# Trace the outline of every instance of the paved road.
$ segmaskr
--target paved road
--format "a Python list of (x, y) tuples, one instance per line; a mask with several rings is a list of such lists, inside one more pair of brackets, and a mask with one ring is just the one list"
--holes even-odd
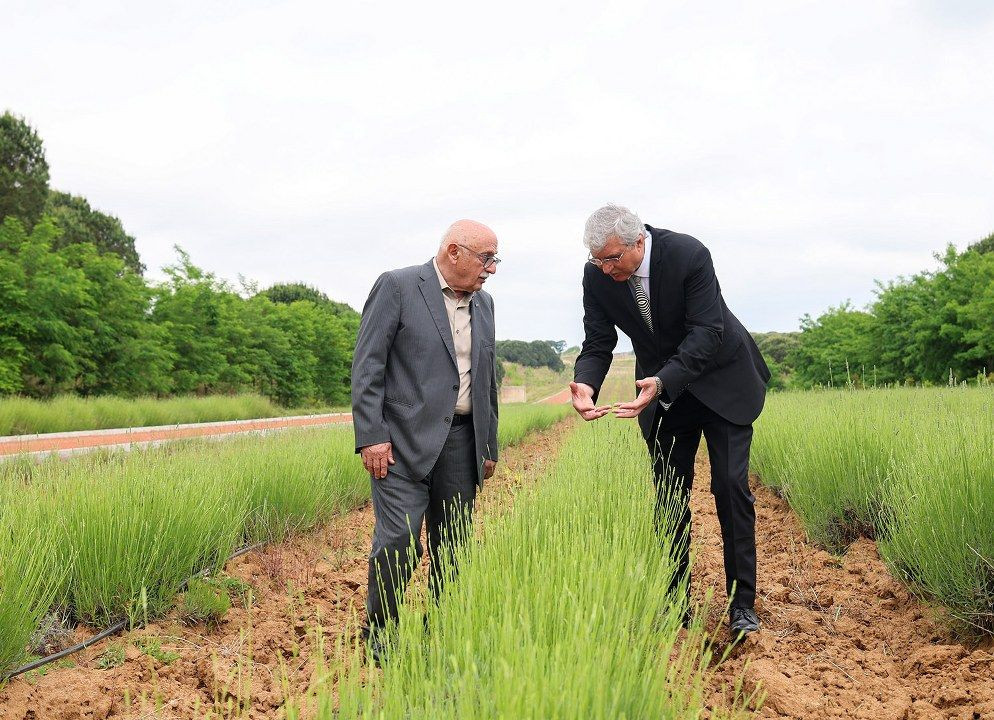
[(21, 454), (42, 455), (55, 453), (66, 455), (107, 447), (127, 449), (187, 438), (220, 436), (244, 433), (272, 431), (298, 427), (318, 426), (351, 422), (351, 414), (347, 413), (328, 414), (161, 426), (0, 437), (0, 458)]

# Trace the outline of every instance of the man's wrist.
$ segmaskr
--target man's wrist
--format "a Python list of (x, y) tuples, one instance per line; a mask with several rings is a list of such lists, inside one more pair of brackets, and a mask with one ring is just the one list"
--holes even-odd
[(655, 383), (656, 393), (656, 398), (662, 398), (663, 384), (661, 380), (658, 376), (652, 376)]

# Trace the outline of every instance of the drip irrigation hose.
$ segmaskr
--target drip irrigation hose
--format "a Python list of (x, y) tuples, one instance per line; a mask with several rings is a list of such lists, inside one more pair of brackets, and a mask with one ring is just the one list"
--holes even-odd
[[(128, 620), (124, 619), (114, 624), (95, 635), (73, 646), (18, 667), (0, 679), (0, 683), (22, 674), (39, 668), (53, 662), (81, 651), (94, 644), (125, 629), (128, 625)], [(264, 541), (251, 545), (245, 546), (236, 550), (226, 559), (226, 563), (264, 545)], [(190, 580), (201, 576), (205, 573), (198, 573), (183, 581), (178, 592), (185, 590)], [(136, 628), (142, 626), (135, 624)]]

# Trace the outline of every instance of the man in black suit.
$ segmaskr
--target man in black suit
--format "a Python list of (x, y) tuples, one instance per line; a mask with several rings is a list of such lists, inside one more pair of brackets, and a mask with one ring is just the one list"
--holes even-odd
[[(711, 490), (715, 499), (723, 540), (726, 587), (730, 601), (730, 627), (733, 639), (760, 629), (754, 606), (756, 582), (755, 513), (747, 476), (753, 423), (763, 408), (769, 371), (754, 340), (724, 303), (708, 249), (694, 237), (644, 225), (636, 214), (624, 207), (609, 205), (594, 212), (586, 222), (584, 242), (591, 253), (582, 278), (585, 340), (577, 360), (571, 389), (574, 409), (588, 421), (612, 413), (621, 418), (637, 418), (652, 458), (657, 496), (656, 507), (657, 527), (667, 496), (677, 497), (675, 556), (679, 564), (675, 586), (684, 580), (689, 588), (690, 489), (693, 481), (694, 461), (702, 433), (707, 443), (711, 467)], [(610, 366), (617, 341), (617, 328), (631, 338), (636, 357), (636, 383), (639, 393), (634, 401), (613, 406), (596, 406), (597, 396)]]

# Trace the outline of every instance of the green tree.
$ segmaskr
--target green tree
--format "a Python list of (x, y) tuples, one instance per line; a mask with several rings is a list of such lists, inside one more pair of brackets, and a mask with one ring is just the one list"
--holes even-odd
[(181, 394), (204, 394), (217, 391), (228, 368), (227, 353), (234, 349), (225, 346), (223, 337), (219, 331), (223, 313), (222, 305), (225, 301), (225, 295), (235, 295), (228, 285), (192, 264), (188, 254), (177, 247), (178, 263), (162, 268), (168, 279), (154, 288), (152, 321), (161, 327), (167, 339), (169, 351), (175, 359), (172, 372), (172, 391)]
[[(51, 246), (59, 231), (51, 220), (41, 219), (29, 234), (20, 220), (8, 216), (0, 226), (0, 265), (4, 272), (0, 285), (3, 289), (3, 344), (14, 353), (3, 366), (4, 388), (43, 397), (75, 389), (78, 377), (86, 361), (90, 334), (82, 318), (97, 308), (85, 274), (52, 250)], [(15, 365), (19, 368), (20, 381), (11, 378)]]
[(968, 250), (972, 250), (982, 254), (990, 253), (994, 252), (994, 233), (991, 234), (969, 246)]
[(66, 260), (68, 266), (81, 270), (87, 281), (87, 290), (93, 305), (81, 309), (77, 319), (87, 338), (85, 351), (79, 359), (80, 373), (75, 386), (81, 394), (118, 394), (122, 395), (161, 394), (168, 392), (171, 385), (170, 373), (174, 359), (165, 342), (165, 334), (151, 323), (148, 314), (151, 298), (151, 291), (140, 276), (125, 265), (125, 261), (115, 253), (101, 251), (89, 242), (67, 245), (56, 252)]
[(512, 362), (531, 367), (548, 367), (557, 372), (564, 370), (564, 365), (559, 355), (549, 342), (539, 340), (528, 342), (516, 340), (503, 340), (496, 343), (496, 353), (497, 357), (508, 362)]
[(76, 244), (89, 243), (93, 245), (101, 252), (113, 253), (121, 257), (130, 269), (139, 275), (144, 273), (145, 267), (141, 262), (135, 246), (135, 238), (127, 234), (118, 218), (92, 209), (85, 198), (56, 191), (48, 192), (45, 214), (52, 216), (62, 230), (62, 234), (55, 244), (57, 248)]
[(42, 215), (48, 190), (49, 172), (42, 141), (34, 129), (22, 118), (16, 116), (8, 111), (0, 116), (0, 221), (9, 216), (19, 219), (28, 228), (32, 228)]
[(848, 301), (831, 309), (815, 319), (806, 314), (801, 320), (801, 333), (798, 346), (788, 354), (787, 361), (795, 368), (796, 380), (803, 388), (821, 385), (844, 385), (849, 382), (859, 385), (864, 382), (863, 375), (867, 368), (871, 370), (876, 359), (873, 355), (877, 319), (870, 313), (853, 309)]
[(944, 282), (946, 292), (943, 307), (945, 321), (940, 330), (940, 335), (950, 343), (954, 351), (949, 364), (955, 378), (961, 380), (994, 370), (994, 253), (971, 249), (947, 263), (947, 267), (940, 277)]
[(791, 351), (795, 349), (800, 343), (800, 332), (767, 332), (765, 333), (751, 333), (754, 339), (765, 357), (773, 359), (777, 363), (784, 363)]

